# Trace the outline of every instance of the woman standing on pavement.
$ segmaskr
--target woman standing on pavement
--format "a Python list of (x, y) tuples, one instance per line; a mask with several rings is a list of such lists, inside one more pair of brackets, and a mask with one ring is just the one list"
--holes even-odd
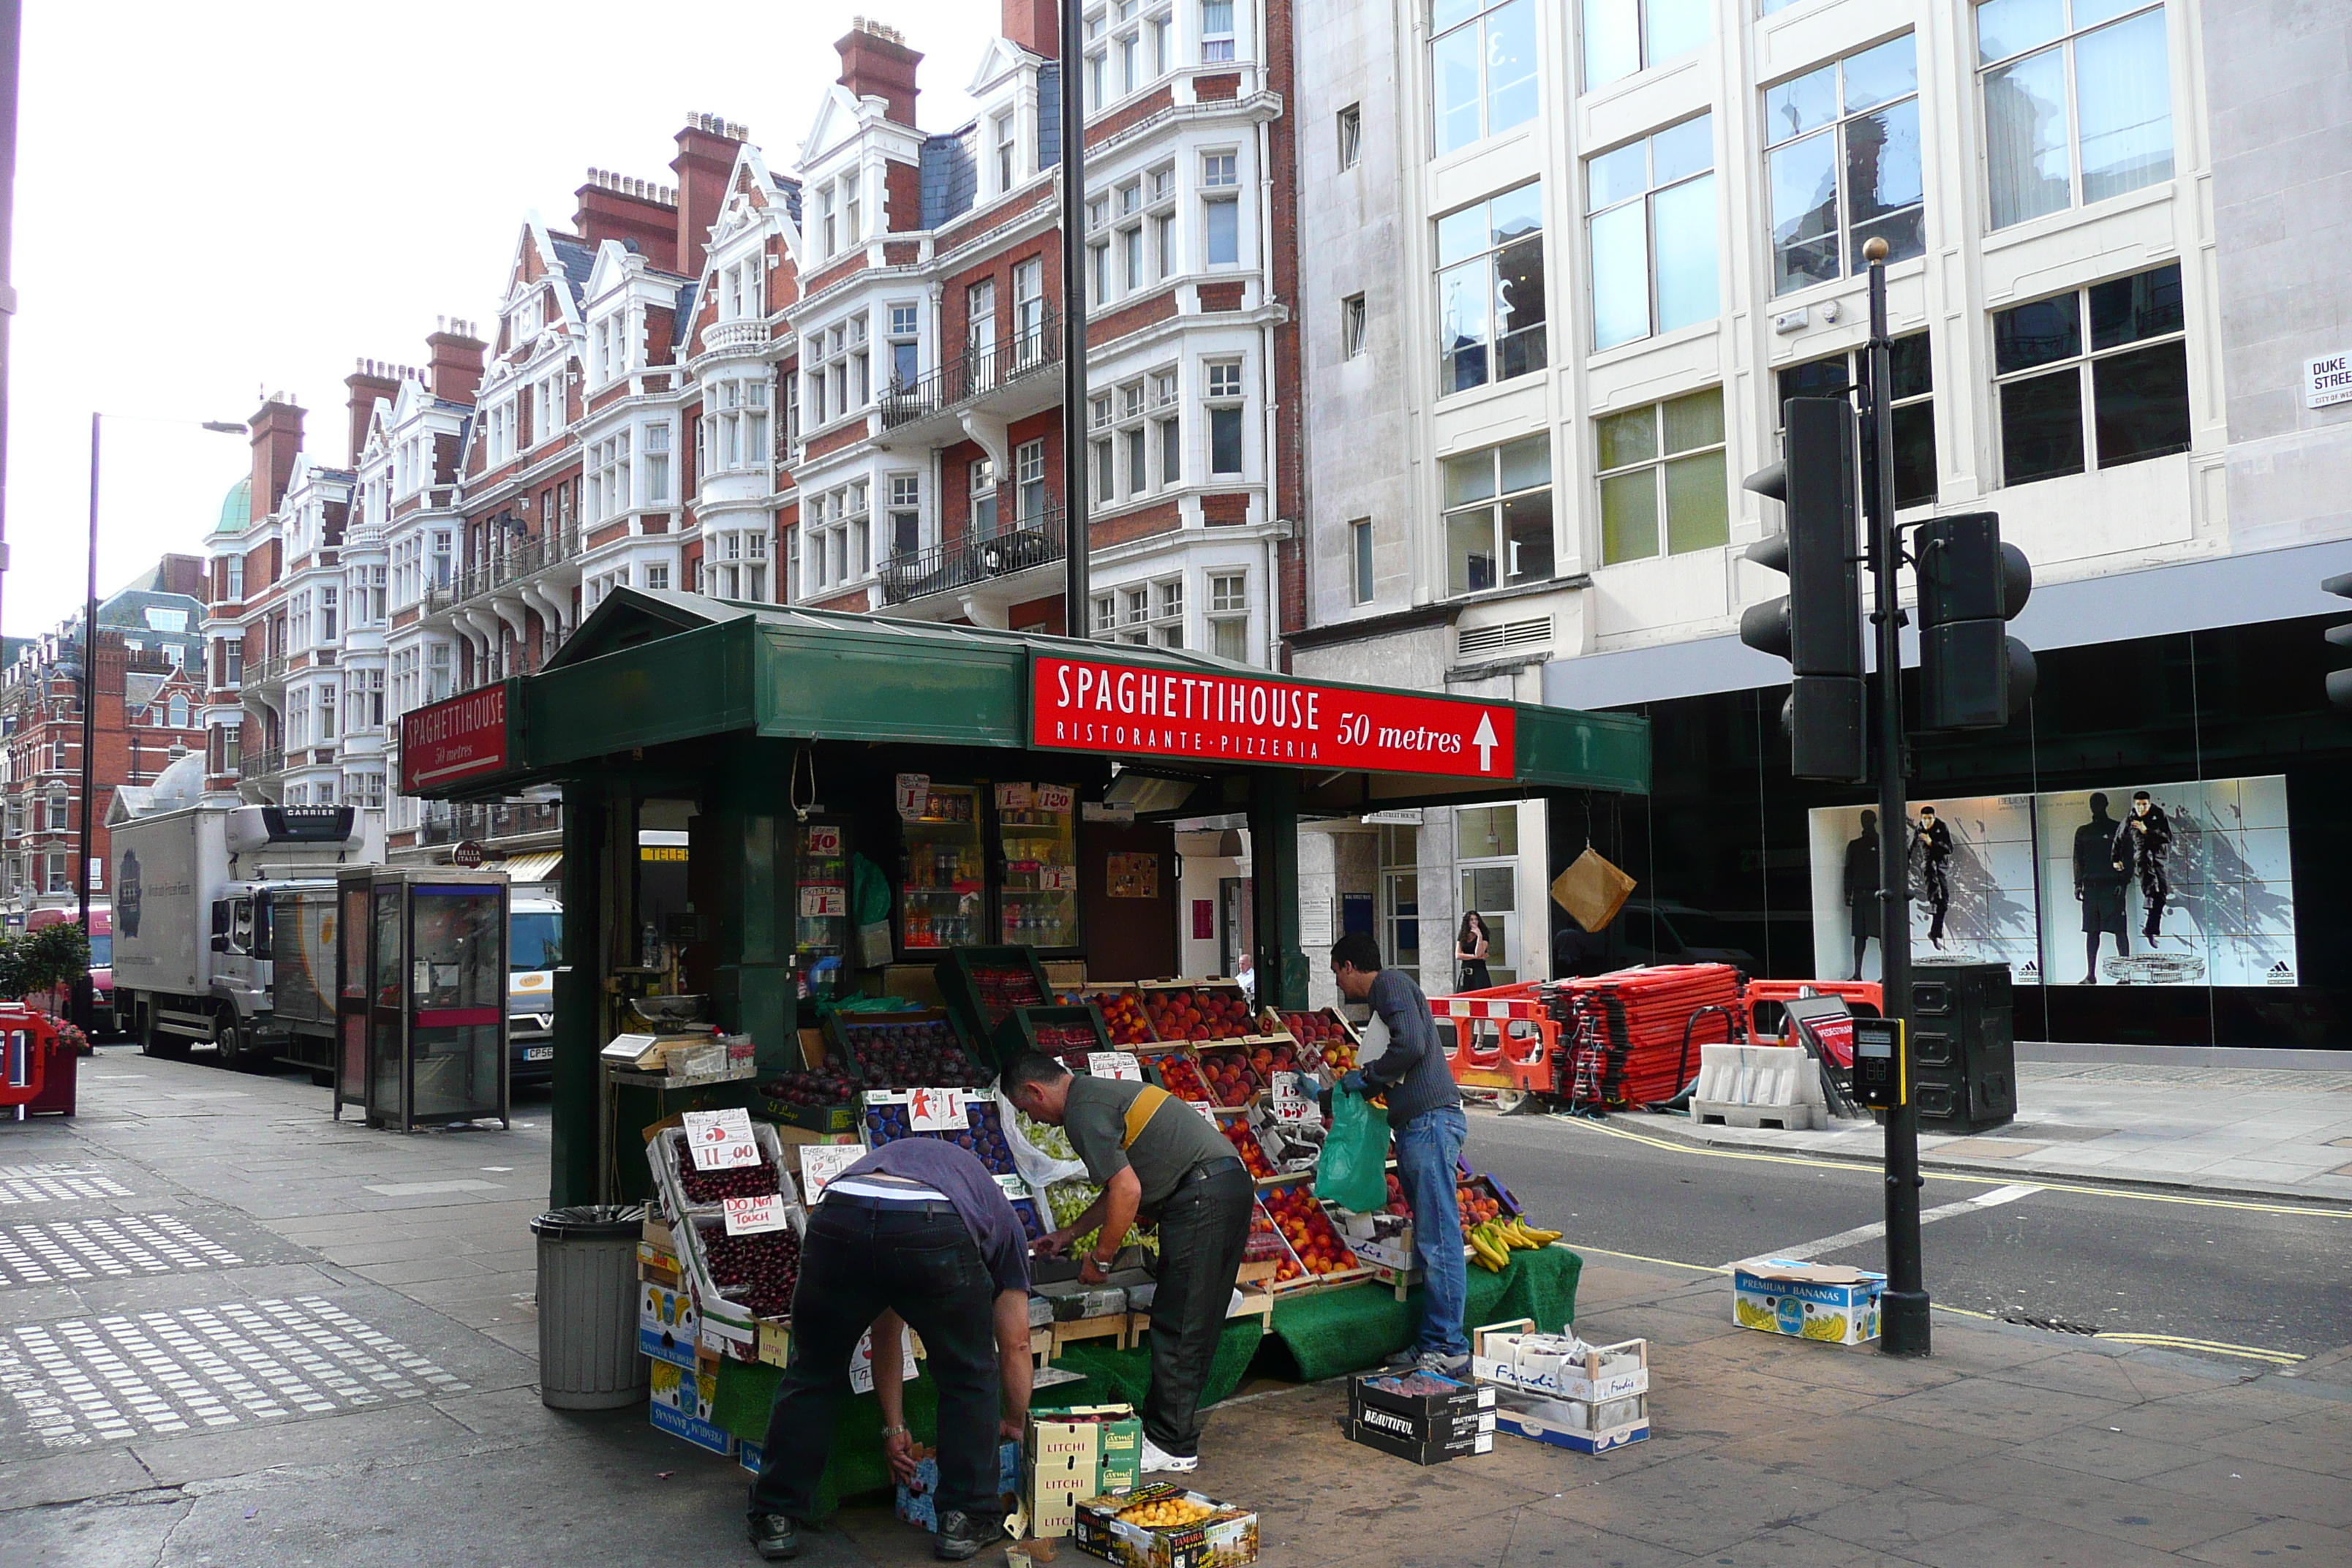
[(1474, 910), (1465, 914), (1457, 938), (1457, 990), (1463, 992), (1487, 989), (1491, 984), (1487, 963), (1489, 945), (1487, 928), (1479, 913)]

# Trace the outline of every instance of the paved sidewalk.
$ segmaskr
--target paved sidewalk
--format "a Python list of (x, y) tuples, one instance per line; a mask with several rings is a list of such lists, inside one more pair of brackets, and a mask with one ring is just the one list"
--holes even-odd
[[(1922, 1163), (1952, 1168), (2151, 1183), (2242, 1193), (2352, 1202), (2352, 1071), (2021, 1060), (2018, 1065), (2019, 1112), (2013, 1123), (1972, 1137), (1922, 1133)], [(1875, 1161), (1883, 1150), (1883, 1131), (1872, 1121), (1832, 1121), (1826, 1130), (1798, 1131), (1694, 1124), (1686, 1117), (1619, 1113), (1612, 1121), (1640, 1131), (1685, 1137), (1715, 1145), (1780, 1149)]]
[[(583, 1416), (545, 1410), (535, 1392), (528, 1215), (546, 1179), (544, 1124), (401, 1138), (329, 1121), (323, 1090), (110, 1049), (87, 1067), (82, 1120), (0, 1126), (0, 1563), (89, 1567), (332, 1563), (337, 1568), (744, 1563), (741, 1470), (651, 1431), (641, 1409)], [(1341, 1385), (1264, 1385), (1211, 1413), (1200, 1487), (1259, 1510), (1266, 1564), (1702, 1565), (1898, 1563), (1958, 1565), (2352, 1563), (2352, 1349), (2312, 1358), (2288, 1376), (1937, 1312), (1935, 1357), (1916, 1363), (1735, 1330), (1720, 1276), (1588, 1254), (1579, 1327), (1590, 1338), (1652, 1341), (1655, 1438), (1596, 1461), (1505, 1437), (1492, 1455), (1423, 1471), (1340, 1439)], [(927, 1539), (868, 1508), (809, 1540), (814, 1564), (927, 1563)]]

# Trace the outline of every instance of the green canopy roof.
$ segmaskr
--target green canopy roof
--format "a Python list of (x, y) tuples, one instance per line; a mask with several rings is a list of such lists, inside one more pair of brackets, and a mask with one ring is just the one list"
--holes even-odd
[[(1203, 654), (786, 606), (744, 605), (679, 593), (619, 589), (609, 595), (541, 673), (515, 679), (509, 701), (509, 765), (499, 773), (471, 776), (447, 792), (479, 796), (588, 772), (598, 759), (704, 738), (735, 734), (779, 739), (1027, 749), (1033, 657), (1098, 659), (1192, 675), (1262, 680), (1288, 679)], [(1297, 768), (1310, 778), (1302, 803), (1311, 809), (1347, 810), (1452, 797), (1498, 797), (1558, 787), (1647, 793), (1651, 742), (1646, 720), (1521, 704), (1489, 704), (1515, 710), (1517, 766), (1509, 780)], [(1141, 757), (1142, 767), (1205, 774), (1283, 765)], [(1376, 690), (1317, 681), (1325, 689)]]

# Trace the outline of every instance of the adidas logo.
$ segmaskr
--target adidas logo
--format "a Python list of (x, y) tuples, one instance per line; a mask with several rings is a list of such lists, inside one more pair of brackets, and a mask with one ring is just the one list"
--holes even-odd
[(2270, 971), (2271, 974), (2277, 976), (2284, 976), (2291, 975), (2293, 972), (2284, 961), (2280, 961), (2273, 963)]

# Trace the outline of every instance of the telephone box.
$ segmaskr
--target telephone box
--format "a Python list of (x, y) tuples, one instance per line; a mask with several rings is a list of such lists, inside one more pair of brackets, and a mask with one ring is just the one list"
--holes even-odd
[(443, 868), (370, 868), (346, 869), (338, 877), (336, 1119), (346, 1105), (362, 1108), (368, 1125), (409, 1131), (419, 1126), (496, 1118), (509, 1124), (510, 1109), (508, 1037), (509, 885), (504, 872)]

